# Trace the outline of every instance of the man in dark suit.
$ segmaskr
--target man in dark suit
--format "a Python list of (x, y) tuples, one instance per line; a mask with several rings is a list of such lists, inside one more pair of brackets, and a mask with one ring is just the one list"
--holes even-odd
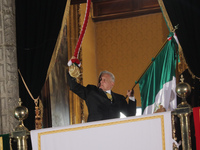
[[(129, 96), (129, 101), (127, 104), (126, 98), (122, 95), (115, 93), (110, 90), (114, 87), (115, 78), (113, 74), (107, 71), (104, 71), (100, 73), (98, 85), (97, 86), (93, 85), (87, 85), (86, 87), (76, 82), (76, 78), (74, 78), (68, 73), (67, 78), (68, 76), (68, 83), (72, 91), (85, 101), (88, 108), (89, 115), (88, 118), (88, 122), (102, 120), (108, 119), (119, 118), (120, 116), (120, 112), (124, 114), (126, 116), (134, 116), (136, 113), (136, 101), (133, 94), (133, 91), (128, 90), (127, 92), (127, 96)], [(107, 96), (107, 93), (109, 93), (109, 96)]]

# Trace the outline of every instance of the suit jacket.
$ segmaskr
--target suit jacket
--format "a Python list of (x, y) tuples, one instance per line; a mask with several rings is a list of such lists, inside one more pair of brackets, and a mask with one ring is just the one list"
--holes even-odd
[(113, 92), (112, 90), (111, 93), (113, 99), (112, 103), (107, 97), (107, 96), (103, 90), (94, 85), (87, 85), (86, 87), (76, 82), (76, 79), (70, 76), (68, 72), (68, 74), (67, 76), (69, 87), (70, 85), (70, 90), (76, 94), (85, 101), (88, 108), (88, 110), (89, 114), (87, 122), (93, 121), (109, 119), (118, 118), (120, 117), (120, 112), (127, 116), (134, 116), (136, 113), (136, 101), (132, 101), (130, 99), (128, 104), (124, 96)]

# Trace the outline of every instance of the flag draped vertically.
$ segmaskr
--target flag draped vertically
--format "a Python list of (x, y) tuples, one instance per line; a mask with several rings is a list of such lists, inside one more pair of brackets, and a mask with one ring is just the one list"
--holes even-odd
[(176, 50), (178, 46), (174, 37), (174, 33), (170, 33), (168, 37), (168, 40), (165, 45), (161, 51), (157, 56), (157, 57), (152, 60), (153, 61), (151, 65), (139, 81), (140, 92), (141, 96), (142, 110), (143, 114), (151, 114), (153, 113), (162, 106), (163, 107), (167, 110), (173, 110), (175, 109), (177, 105), (175, 87), (176, 89), (176, 79), (175, 75), (176, 65)]

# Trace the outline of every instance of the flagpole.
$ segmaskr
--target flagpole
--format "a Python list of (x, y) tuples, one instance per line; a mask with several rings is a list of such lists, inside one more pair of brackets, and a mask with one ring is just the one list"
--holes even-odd
[(153, 62), (155, 58), (156, 60), (156, 58), (162, 50), (163, 48), (166, 44), (168, 40), (167, 38), (166, 40), (160, 49), (157, 53), (152, 59), (152, 60), (149, 64), (148, 66), (142, 74), (138, 79), (138, 81), (137, 79), (133, 87), (132, 86), (132, 91), (134, 88), (139, 82), (143, 75), (144, 75), (151, 65)]
[[(148, 66), (142, 74), (138, 79), (137, 81), (136, 79), (134, 86), (133, 85), (132, 89), (132, 91), (135, 87), (139, 82), (139, 81), (149, 68), (155, 59), (159, 54), (162, 50), (163, 48), (166, 44), (168, 40), (168, 38), (167, 38), (162, 46), (155, 56), (153, 57), (151, 62), (150, 62)], [(126, 94), (125, 100), (128, 96)]]
[[(163, 48), (166, 44), (168, 40), (168, 38), (167, 38), (162, 46), (158, 52), (152, 59), (152, 60), (149, 64), (148, 66), (142, 74), (138, 79), (138, 81), (137, 79), (132, 89), (133, 90), (135, 86), (139, 83), (139, 81), (149, 68), (153, 62), (162, 50)], [(174, 33), (176, 29), (178, 29), (179, 24), (177, 24), (171, 32), (173, 32)]]
[[(142, 74), (138, 79), (137, 81), (136, 79), (134, 86), (132, 87), (132, 91), (134, 89), (137, 84), (138, 84), (140, 80), (149, 68), (158, 55), (159, 55), (163, 48), (166, 44), (168, 42), (168, 38), (167, 38), (162, 46), (155, 56), (153, 57), (151, 62), (150, 62), (148, 66)], [(172, 29), (171, 33), (172, 31), (173, 33), (177, 30), (175, 29), (178, 29), (179, 24), (178, 24)], [(128, 97), (126, 94), (126, 99)]]

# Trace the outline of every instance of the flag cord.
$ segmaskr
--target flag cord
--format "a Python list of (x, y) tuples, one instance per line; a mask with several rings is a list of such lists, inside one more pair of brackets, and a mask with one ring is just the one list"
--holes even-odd
[(35, 99), (31, 93), (22, 75), (19, 69), (18, 70), (19, 73), (23, 83), (28, 93), (34, 102), (36, 107), (38, 104), (39, 96)]

